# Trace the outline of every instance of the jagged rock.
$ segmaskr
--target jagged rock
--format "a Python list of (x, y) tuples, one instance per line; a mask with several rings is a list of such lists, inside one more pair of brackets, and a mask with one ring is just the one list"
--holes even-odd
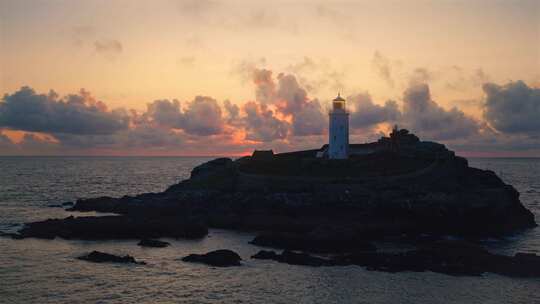
[(487, 272), (514, 277), (540, 277), (540, 256), (528, 253), (517, 253), (514, 257), (495, 254), (489, 252), (480, 246), (463, 241), (439, 241), (428, 244), (424, 244), (415, 250), (397, 253), (371, 252), (367, 251), (337, 256), (327, 259), (317, 257), (304, 253), (297, 253), (285, 250), (280, 256), (273, 251), (261, 251), (251, 257), (255, 259), (264, 259), (296, 265), (315, 266), (336, 266), (357, 265), (373, 271), (395, 272), (410, 271), (417, 272), (430, 271), (457, 276), (477, 276)]
[(143, 265), (147, 263), (141, 261), (137, 261), (131, 256), (127, 255), (123, 256), (119, 256), (107, 253), (96, 251), (92, 251), (91, 253), (81, 256), (76, 259), (92, 262), (99, 263), (109, 262), (114, 263), (121, 263), (128, 264), (130, 263)]
[(183, 258), (182, 257), (182, 261), (188, 262), (203, 263), (208, 265), (221, 267), (234, 266), (240, 266), (241, 257), (233, 251), (225, 249), (222, 249), (209, 252), (205, 254), (191, 254)]
[(508, 276), (525, 277), (540, 277), (540, 257), (533, 254), (517, 254), (513, 257), (489, 253), (480, 246), (461, 241), (439, 241), (408, 252), (395, 254), (389, 253), (373, 253), (367, 252), (357, 253), (340, 258), (338, 263), (345, 264), (352, 264), (367, 267), (368, 270), (374, 270), (391, 272), (408, 271), (430, 271), (454, 275), (480, 275), (486, 272), (490, 272)]
[(28, 223), (18, 232), (23, 239), (31, 237), (38, 238), (51, 239), (58, 237), (69, 239), (105, 240), (106, 239), (136, 239), (165, 237), (194, 239), (201, 238), (207, 235), (208, 231), (206, 226), (197, 221), (178, 217), (148, 217), (112, 216), (90, 217), (75, 217), (71, 216), (63, 219), (51, 219), (43, 221)]
[(143, 239), (136, 245), (144, 247), (150, 247), (161, 248), (166, 247), (170, 245), (170, 243), (162, 241), (151, 239)]

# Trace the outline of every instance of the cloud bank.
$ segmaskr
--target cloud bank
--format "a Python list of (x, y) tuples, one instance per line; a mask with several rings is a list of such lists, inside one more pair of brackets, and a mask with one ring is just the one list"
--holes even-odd
[[(85, 90), (61, 97), (53, 91), (46, 94), (37, 93), (29, 86), (4, 96), (0, 102), (0, 154), (43, 154), (136, 154), (207, 155), (242, 154), (258, 148), (272, 148), (281, 151), (319, 147), (326, 142), (328, 119), (327, 108), (331, 102), (324, 103), (310, 96), (295, 75), (282, 73), (275, 75), (270, 70), (253, 68), (249, 71), (254, 90), (254, 99), (241, 102), (219, 101), (209, 96), (197, 96), (190, 100), (162, 99), (149, 102), (144, 111), (124, 109), (109, 109), (104, 102), (98, 100)], [(352, 94), (347, 97), (353, 141), (373, 139), (395, 124), (408, 128), (425, 140), (436, 140), (465, 151), (493, 151), (513, 149), (540, 151), (540, 89), (530, 87), (521, 81), (504, 84), (486, 83), (482, 87), (486, 95), (482, 103), (483, 121), (469, 116), (456, 107), (446, 109), (433, 100), (429, 85), (420, 77), (415, 77), (399, 100), (389, 100), (377, 104), (367, 92)], [(10, 134), (14, 131), (22, 131), (24, 135), (16, 141)]]

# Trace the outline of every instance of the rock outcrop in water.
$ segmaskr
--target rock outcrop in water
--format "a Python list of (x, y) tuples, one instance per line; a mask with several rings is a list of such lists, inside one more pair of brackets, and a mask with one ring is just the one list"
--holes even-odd
[[(251, 243), (255, 245), (287, 249), (281, 254), (263, 250), (253, 258), (270, 259), (291, 264), (318, 266), (341, 265), (357, 265), (380, 271), (431, 271), (458, 275), (490, 272), (513, 276), (540, 276), (537, 255), (521, 254), (511, 257), (492, 254), (476, 246), (454, 243), (416, 243), (418, 249), (402, 253), (380, 253), (370, 242), (374, 240), (413, 240), (427, 237), (431, 241), (447, 234), (470, 237), (498, 236), (537, 226), (533, 214), (521, 204), (518, 192), (490, 171), (469, 167), (466, 159), (456, 156), (443, 145), (420, 141), (414, 135), (399, 131), (405, 138), (382, 139), (376, 143), (353, 146), (357, 154), (346, 160), (331, 160), (316, 157), (317, 150), (277, 154), (265, 153), (263, 157), (244, 157), (234, 161), (228, 158), (218, 158), (194, 168), (190, 178), (170, 187), (166, 191), (119, 198), (103, 197), (78, 200), (69, 210), (116, 213), (120, 216), (83, 217), (49, 220), (26, 224), (14, 238), (36, 237), (40, 238), (93, 239), (201, 238), (207, 235), (208, 227), (258, 231), (259, 235)], [(203, 255), (189, 255), (182, 260), (218, 266), (239, 265), (241, 258), (235, 253), (224, 249)], [(292, 251), (334, 254), (330, 259)]]
[(119, 256), (107, 253), (96, 251), (92, 251), (91, 253), (78, 257), (78, 259), (91, 262), (100, 263), (104, 263), (108, 262), (113, 263), (134, 264), (145, 265), (145, 262), (137, 261), (131, 256), (127, 255), (123, 256)]
[(376, 143), (354, 146), (358, 154), (346, 160), (331, 160), (316, 157), (317, 150), (277, 154), (270, 154), (266, 157), (244, 157), (234, 161), (228, 158), (218, 158), (194, 168), (190, 178), (170, 187), (162, 193), (150, 193), (119, 198), (103, 197), (78, 200), (70, 210), (119, 213), (121, 217), (91, 218), (68, 218), (27, 224), (20, 232), (21, 237), (55, 237), (93, 239), (178, 237), (201, 237), (206, 235), (207, 227), (264, 231), (253, 243), (267, 246), (312, 251), (337, 252), (354, 251), (359, 247), (369, 246), (369, 240), (426, 234), (437, 235), (451, 234), (471, 237), (496, 236), (536, 226), (533, 214), (521, 204), (518, 193), (511, 185), (507, 185), (491, 171), (469, 167), (466, 159), (456, 156), (443, 145), (419, 140), (411, 134), (405, 134), (404, 141), (383, 139)]
[(420, 233), (484, 236), (499, 235), (535, 226), (534, 215), (521, 204), (518, 193), (511, 185), (507, 185), (491, 171), (468, 167), (467, 159), (457, 156), (442, 145), (430, 142), (408, 141), (396, 146), (381, 140), (378, 144), (367, 144), (371, 152), (364, 155), (354, 155), (348, 160), (331, 160), (314, 157), (317, 150), (278, 154), (262, 159), (246, 157), (234, 161), (227, 158), (218, 158), (194, 168), (190, 178), (172, 186), (164, 192), (114, 198), (106, 197), (78, 200), (70, 210), (110, 212), (133, 216), (159, 217), (165, 215), (188, 216), (197, 218), (212, 227), (294, 233), (300, 237), (338, 240), (342, 242)]
[(136, 245), (143, 247), (147, 247), (162, 248), (166, 247), (170, 245), (170, 243), (163, 241), (151, 239), (143, 239)]
[(514, 257), (489, 253), (480, 246), (462, 241), (440, 241), (422, 245), (418, 249), (400, 253), (387, 253), (367, 251), (325, 258), (318, 257), (303, 253), (297, 253), (285, 250), (282, 254), (278, 254), (273, 251), (260, 251), (251, 258), (272, 260), (293, 265), (316, 266), (339, 266), (356, 265), (364, 267), (368, 270), (391, 272), (413, 271), (418, 272), (429, 271), (453, 275), (479, 275), (488, 272), (515, 277), (540, 277), (540, 257), (534, 254), (518, 253)]
[(63, 219), (50, 219), (43, 221), (28, 223), (19, 231), (18, 238), (26, 238), (31, 237), (49, 239), (57, 237), (68, 239), (100, 240), (111, 239), (137, 239), (166, 237), (195, 239), (204, 237), (208, 234), (208, 230), (206, 226), (197, 221), (185, 218), (166, 216), (154, 217), (132, 216), (110, 216), (88, 217), (75, 217), (71, 216)]
[(191, 254), (181, 259), (183, 260), (181, 261), (208, 264), (206, 265), (221, 267), (236, 266), (240, 266), (241, 257), (235, 252), (227, 249), (222, 249), (209, 252), (205, 254)]

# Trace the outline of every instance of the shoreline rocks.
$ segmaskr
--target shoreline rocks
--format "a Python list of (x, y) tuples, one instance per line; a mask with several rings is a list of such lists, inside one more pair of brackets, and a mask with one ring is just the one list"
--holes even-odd
[(318, 253), (347, 252), (358, 251), (372, 251), (377, 250), (375, 246), (369, 242), (358, 238), (353, 232), (335, 231), (330, 228), (320, 229), (307, 233), (263, 233), (256, 236), (250, 243), (259, 246), (293, 250), (297, 250)]
[(28, 223), (19, 231), (18, 237), (23, 238), (31, 238), (53, 239), (57, 237), (68, 239), (100, 240), (117, 239), (140, 239), (165, 237), (178, 238), (197, 239), (205, 237), (208, 233), (208, 229), (205, 225), (194, 219), (178, 217), (151, 217), (119, 216), (75, 217), (71, 216), (63, 219), (50, 219), (43, 221)]
[(150, 239), (143, 239), (136, 245), (143, 247), (147, 247), (162, 248), (167, 247), (171, 244), (168, 242), (158, 240)]
[(508, 256), (490, 253), (481, 246), (463, 241), (439, 241), (421, 246), (418, 249), (399, 253), (367, 252), (359, 252), (326, 258), (322, 258), (303, 253), (297, 253), (286, 250), (281, 254), (262, 250), (251, 257), (255, 259), (272, 260), (283, 263), (308, 266), (341, 266), (356, 265), (372, 271), (381, 271), (394, 273), (406, 271), (419, 272), (429, 271), (456, 276), (477, 276), (488, 272), (513, 277), (540, 277), (540, 256), (528, 253), (518, 253), (513, 256)]
[(122, 256), (115, 255), (107, 253), (96, 251), (92, 251), (91, 253), (77, 257), (77, 259), (97, 263), (105, 263), (109, 262), (112, 263), (133, 264), (144, 265), (147, 263), (140, 261), (136, 261), (133, 257), (128, 255)]
[(240, 266), (241, 257), (235, 252), (227, 249), (222, 249), (209, 252), (205, 254), (191, 254), (187, 256), (182, 258), (182, 261), (189, 262), (206, 264), (212, 266), (221, 267), (236, 266)]
[(333, 260), (316, 257), (302, 252), (301, 253), (285, 250), (280, 254), (273, 251), (269, 251), (261, 250), (256, 254), (250, 257), (254, 259), (269, 260), (273, 260), (278, 262), (292, 265), (311, 266), (315, 267), (326, 266), (334, 266), (336, 265)]

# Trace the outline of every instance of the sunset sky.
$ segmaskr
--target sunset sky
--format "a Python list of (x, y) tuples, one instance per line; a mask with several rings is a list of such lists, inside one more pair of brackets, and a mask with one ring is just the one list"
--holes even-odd
[(214, 1), (198, 0), (140, 1), (0, 0), (0, 135), (0, 155), (243, 155), (255, 149), (271, 148), (279, 152), (319, 147), (327, 141), (327, 107), (338, 91), (346, 97), (351, 115), (351, 141), (360, 143), (377, 139), (395, 124), (408, 128), (425, 140), (440, 141), (465, 156), (540, 156), (540, 1), (524, 1), (250, 1)]

